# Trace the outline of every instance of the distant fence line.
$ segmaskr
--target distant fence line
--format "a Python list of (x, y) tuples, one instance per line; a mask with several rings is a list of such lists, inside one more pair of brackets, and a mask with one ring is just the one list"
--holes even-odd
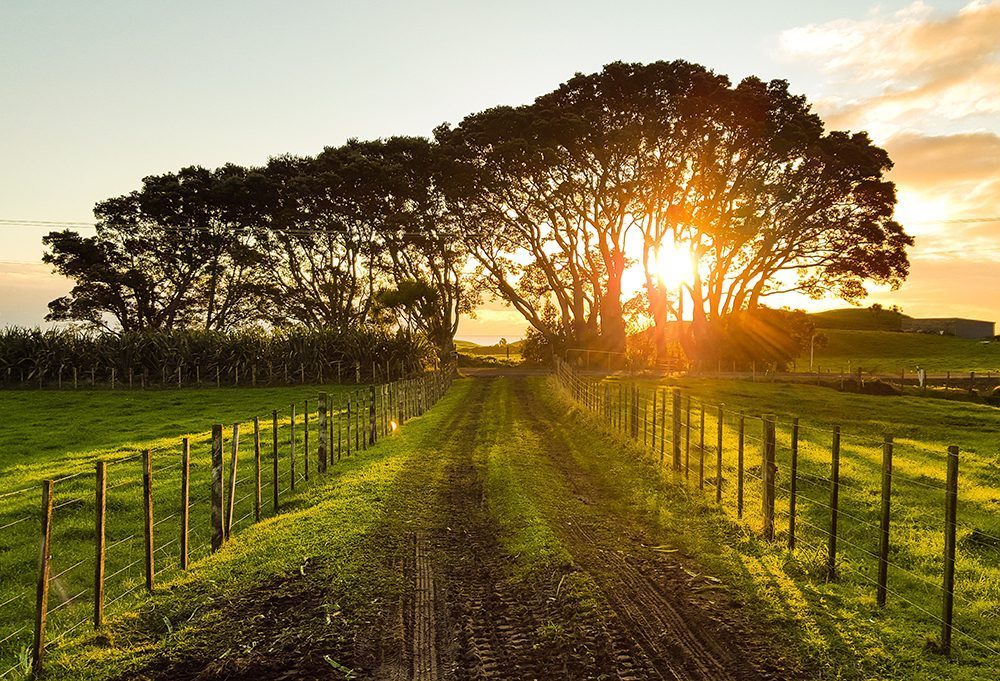
[[(279, 512), (284, 497), (353, 453), (362, 452), (432, 406), (446, 393), (456, 373), (453, 365), (401, 380), (356, 389), (340, 399), (321, 392), (315, 398), (316, 410), (311, 414), (308, 399), (302, 405), (290, 404), (285, 418), (277, 411), (233, 424), (227, 455), (221, 423), (212, 426), (210, 439), (195, 443), (185, 436), (179, 448), (146, 449), (123, 458), (97, 461), (92, 471), (82, 471), (42, 482), (41, 514), (33, 513), (28, 496), (36, 487), (0, 493), (0, 538), (11, 563), (0, 557), (0, 569), (15, 581), (32, 578), (30, 568), (40, 540), (42, 549), (33, 586), (8, 584), (0, 593), (0, 664), (9, 649), (19, 650), (16, 663), (0, 670), (0, 680), (20, 670), (41, 674), (46, 650), (73, 631), (89, 624), (98, 629), (104, 623), (105, 609), (143, 589), (152, 593), (165, 570), (188, 570), (192, 560), (216, 552), (241, 528)], [(251, 424), (251, 456), (240, 456), (241, 425)], [(122, 591), (109, 598), (108, 585), (118, 578)], [(210, 448), (210, 458), (192, 454), (192, 446)], [(25, 636), (30, 637), (30, 653), (18, 647)], [(169, 527), (175, 535), (166, 543), (160, 539)], [(79, 618), (86, 602), (91, 604), (91, 615)], [(21, 553), (15, 557), (15, 539), (21, 539)], [(91, 580), (79, 570), (89, 565)], [(169, 456), (173, 463), (153, 466)], [(135, 542), (142, 545), (136, 557)]]
[(902, 369), (894, 373), (871, 371), (849, 365), (835, 369), (817, 365), (814, 370), (776, 371), (772, 365), (758, 367), (755, 363), (751, 363), (749, 370), (730, 370), (705, 364), (693, 365), (688, 373), (705, 377), (738, 378), (745, 377), (754, 380), (778, 380), (804, 383), (838, 381), (842, 383), (853, 381), (862, 382), (876, 380), (902, 387), (932, 388), (936, 387), (962, 390), (972, 394), (983, 390), (988, 391), (1000, 386), (1000, 370), (974, 371), (961, 370), (932, 372)]
[(852, 380), (863, 381), (878, 380), (903, 387), (942, 387), (958, 389), (973, 393), (979, 390), (992, 390), (1000, 385), (1000, 369), (981, 371), (957, 370), (929, 371), (901, 368), (894, 373), (866, 370), (862, 366), (849, 363), (835, 367), (816, 365), (811, 369), (797, 369), (794, 362), (789, 370), (781, 370), (776, 362), (760, 361), (689, 360), (673, 357), (652, 361), (641, 358), (630, 358), (626, 353), (580, 348), (569, 348), (566, 352), (568, 362), (576, 369), (599, 370), (612, 366), (634, 372), (653, 370), (667, 374), (684, 373), (703, 377), (748, 378), (753, 381), (762, 380), (779, 380), (799, 382), (818, 382), (836, 380), (843, 382)]
[(206, 367), (199, 364), (180, 364), (169, 368), (165, 363), (158, 372), (128, 367), (123, 370), (116, 366), (92, 365), (87, 367), (63, 366), (48, 369), (35, 367), (27, 370), (10, 367), (0, 371), (0, 387), (11, 389), (139, 389), (154, 388), (266, 386), (303, 385), (310, 381), (362, 384), (388, 382), (402, 379), (418, 370), (415, 361), (399, 359), (390, 361), (370, 362), (335, 360), (319, 363), (282, 363), (215, 365)]
[[(962, 528), (975, 541), (1000, 548), (1000, 529), (992, 534), (959, 521), (959, 448), (953, 445), (940, 453), (944, 465), (944, 481), (906, 474), (906, 460), (893, 462), (894, 451), (908, 448), (888, 434), (881, 442), (850, 440), (850, 447), (881, 450), (881, 469), (870, 471), (882, 480), (879, 490), (861, 491), (859, 483), (842, 475), (842, 442), (848, 438), (838, 425), (823, 431), (804, 425), (799, 419), (751, 414), (695, 399), (678, 387), (645, 389), (635, 383), (582, 373), (566, 362), (556, 359), (556, 378), (572, 398), (614, 432), (651, 454), (660, 471), (670, 470), (673, 482), (709, 494), (720, 510), (734, 512), (736, 523), (751, 524), (766, 543), (778, 545), (777, 505), (786, 521), (781, 545), (793, 551), (804, 547), (822, 559), (827, 580), (837, 580), (842, 570), (856, 576), (872, 590), (878, 610), (885, 608), (889, 598), (905, 603), (939, 626), (938, 650), (950, 656), (954, 633), (998, 657), (998, 649), (954, 623), (957, 531)], [(914, 527), (904, 524), (903, 533), (910, 542), (892, 539), (894, 485), (916, 494), (934, 495), (944, 513), (922, 517), (921, 530), (942, 539), (938, 582), (889, 558), (899, 550), (913, 547)], [(830, 438), (826, 463), (800, 457), (803, 446), (821, 455), (823, 451), (800, 437), (806, 431)], [(878, 508), (843, 509), (843, 490), (858, 495), (853, 501), (863, 503), (866, 495), (879, 497)], [(936, 611), (911, 600), (928, 587), (938, 602)], [(777, 457), (779, 449), (789, 455), (781, 467), (785, 479), (779, 483)], [(895, 515), (917, 513), (909, 499)], [(890, 585), (890, 567), (902, 585)], [(760, 505), (751, 511), (747, 498), (753, 496)], [(853, 460), (851, 466), (860, 467), (870, 462)], [(825, 497), (807, 496), (806, 491), (817, 491)], [(735, 491), (724, 492), (735, 478)], [(850, 561), (840, 559), (846, 546)], [(872, 547), (862, 543), (876, 537)], [(706, 424), (712, 431), (706, 441)]]

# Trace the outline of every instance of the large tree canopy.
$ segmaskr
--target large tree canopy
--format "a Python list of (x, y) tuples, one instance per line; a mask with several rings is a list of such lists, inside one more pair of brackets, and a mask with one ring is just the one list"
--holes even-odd
[[(470, 116), (454, 128), (441, 126), (435, 134), (456, 167), (449, 197), (468, 244), (482, 264), (491, 289), (510, 301), (537, 330), (554, 338), (562, 333), (583, 344), (599, 336), (610, 349), (623, 350), (622, 277), (632, 258), (642, 262), (648, 316), (660, 330), (672, 318), (680, 318), (679, 299), (664, 284), (660, 249), (668, 245), (691, 253), (692, 272), (684, 277), (684, 291), (695, 326), (737, 311), (753, 310), (774, 293), (800, 291), (813, 296), (831, 293), (853, 301), (865, 294), (865, 281), (897, 286), (909, 268), (904, 248), (913, 242), (892, 219), (896, 193), (883, 174), (892, 167), (887, 155), (863, 134), (827, 132), (804, 98), (789, 94), (786, 82), (748, 78), (737, 85), (697, 65), (680, 61), (649, 64), (611, 64), (598, 74), (580, 75), (526, 107), (496, 109)], [(560, 313), (554, 329), (541, 318), (542, 301), (552, 301)]]
[(803, 97), (790, 94), (786, 82), (746, 78), (738, 84), (697, 64), (675, 61), (646, 64), (613, 63), (593, 75), (580, 74), (526, 106), (493, 108), (435, 130), (435, 139), (396, 137), (331, 146), (314, 157), (278, 156), (259, 169), (228, 165), (213, 171), (196, 167), (144, 179), (141, 190), (97, 204), (98, 235), (49, 234), (46, 261), (76, 282), (71, 295), (52, 302), (50, 318), (126, 330), (199, 327), (220, 330), (259, 325), (347, 328), (392, 327), (423, 335), (444, 353), (450, 351), (460, 313), (470, 311), (480, 291), (509, 302), (549, 344), (624, 351), (628, 318), (652, 327), (655, 346), (662, 352), (672, 323), (691, 319), (692, 338), (710, 340), (709, 326), (730, 317), (745, 320), (780, 292), (860, 300), (870, 284), (898, 286), (909, 270), (906, 249), (913, 241), (893, 219), (895, 188), (885, 177), (891, 159), (863, 133), (828, 131)]

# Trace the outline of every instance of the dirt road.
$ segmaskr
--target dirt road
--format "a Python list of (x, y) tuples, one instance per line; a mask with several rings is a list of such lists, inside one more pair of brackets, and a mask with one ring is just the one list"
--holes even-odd
[[(589, 462), (620, 445), (567, 413), (568, 403), (553, 395), (554, 385), (541, 376), (473, 377), (463, 399), (447, 406), (435, 439), (413, 443), (424, 449), (399, 477), (382, 519), (367, 535), (363, 546), (382, 567), (371, 571), (372, 580), (384, 572), (396, 575), (396, 589), (381, 585), (369, 611), (330, 625), (329, 614), (315, 603), (328, 602), (353, 585), (321, 583), (307, 575), (293, 575), (276, 591), (286, 597), (271, 602), (275, 588), (232, 602), (227, 616), (246, 638), (290, 637), (290, 642), (275, 655), (224, 662), (166, 653), (147, 667), (141, 677), (158, 679), (311, 678), (440, 679), (767, 679), (805, 678), (797, 664), (777, 656), (766, 631), (746, 620), (725, 589), (697, 579), (694, 559), (662, 549), (666, 530), (641, 509), (630, 507), (621, 489)], [(317, 634), (308, 622), (324, 617), (336, 635)], [(292, 609), (296, 613), (291, 633), (279, 624)]]

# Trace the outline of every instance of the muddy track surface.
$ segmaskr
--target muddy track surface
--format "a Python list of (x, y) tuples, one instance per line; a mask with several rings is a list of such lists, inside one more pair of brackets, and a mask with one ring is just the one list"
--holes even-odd
[(553, 526), (581, 569), (591, 575), (617, 618), (618, 635), (640, 651), (632, 661), (643, 668), (642, 678), (685, 679), (783, 679), (801, 677), (799, 671), (775, 664), (767, 646), (760, 645), (767, 633), (750, 630), (717, 595), (710, 600), (696, 597), (690, 570), (648, 548), (650, 543), (641, 526), (609, 509), (612, 495), (606, 487), (591, 479), (572, 459), (567, 442), (557, 435), (560, 415), (552, 412), (522, 380), (514, 388), (524, 421), (546, 445), (549, 460), (558, 468), (580, 505), (557, 514)]
[[(313, 575), (325, 574), (311, 569), (239, 595), (226, 606), (217, 635), (230, 650), (225, 659), (186, 654), (162, 654), (133, 679), (379, 679), (402, 681), (509, 679), (785, 679), (798, 675), (768, 665), (764, 634), (731, 617), (724, 602), (696, 598), (684, 567), (650, 550), (640, 520), (620, 517), (611, 490), (574, 462), (570, 444), (593, 433), (568, 431), (560, 427), (564, 417), (536, 393), (538, 379), (478, 377), (464, 401), (445, 414), (434, 436), (425, 439), (386, 500), (386, 516), (365, 535), (364, 550), (386, 573), (397, 575), (398, 589), (369, 575), (367, 582), (339, 587), (365, 592), (367, 606), (331, 620), (328, 604), (344, 600), (345, 595)], [(511, 428), (531, 431), (537, 440), (542, 464), (555, 471), (571, 502), (541, 509), (573, 562), (547, 576), (513, 580), (515, 560), (504, 551), (497, 519), (491, 513), (484, 480), (489, 456), (501, 448)], [(596, 586), (596, 607), (581, 608), (558, 594), (569, 575)], [(513, 401), (497, 398), (501, 387), (513, 389)], [(486, 427), (485, 408), (501, 427)]]

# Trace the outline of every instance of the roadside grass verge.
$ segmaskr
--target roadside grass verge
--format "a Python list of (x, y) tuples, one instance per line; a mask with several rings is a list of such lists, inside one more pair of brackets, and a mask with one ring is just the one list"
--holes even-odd
[[(430, 454), (440, 444), (439, 431), (463, 406), (473, 382), (461, 381), (429, 412), (408, 422), (403, 431), (361, 454), (340, 460), (329, 474), (301, 493), (290, 510), (252, 526), (233, 538), (221, 551), (196, 563), (189, 571), (163, 583), (152, 597), (145, 599), (138, 610), (113, 616), (102, 631), (86, 633), (64, 641), (51, 650), (48, 665), (54, 677), (72, 679), (102, 679), (133, 674), (157, 657), (175, 660), (258, 656), (265, 660), (284, 644), (300, 645), (308, 639), (318, 642), (315, 649), (302, 649), (301, 655), (320, 655), (326, 648), (335, 663), (351, 662), (351, 628), (366, 625), (403, 587), (390, 559), (396, 547), (377, 546), (368, 541), (374, 529), (386, 521), (387, 499), (395, 498), (401, 480), (415, 466), (425, 467)], [(247, 640), (231, 608), (249, 607), (248, 619), (256, 619), (253, 604), (288, 589), (298, 597), (313, 594), (299, 605), (286, 604), (300, 629), (284, 638), (276, 631), (274, 640)], [(336, 669), (321, 659), (319, 669)], [(305, 579), (306, 586), (287, 586)]]
[[(53, 526), (49, 633), (50, 641), (75, 627), (77, 632), (89, 626), (94, 572), (95, 461), (108, 461), (106, 591), (106, 608), (109, 615), (129, 610), (144, 587), (141, 450), (152, 450), (155, 561), (158, 583), (179, 574), (181, 445), (184, 435), (191, 440), (190, 555), (192, 562), (210, 554), (211, 424), (224, 423), (224, 461), (228, 477), (234, 422), (240, 423), (240, 445), (234, 511), (234, 534), (254, 523), (253, 413), (259, 415), (261, 431), (262, 517), (273, 515), (274, 490), (277, 486), (281, 511), (297, 507), (308, 492), (306, 465), (316, 479), (318, 442), (316, 395), (325, 389), (338, 404), (358, 386), (299, 386), (288, 388), (232, 388), (171, 391), (25, 391), (0, 393), (9, 408), (11, 428), (4, 430), (0, 462), (4, 487), (0, 488), (0, 632), (0, 674), (14, 664), (30, 646), (38, 556), (40, 480), (56, 478)], [(272, 409), (278, 409), (278, 478), (273, 477)], [(305, 400), (310, 400), (310, 442), (307, 465), (303, 413)], [(292, 437), (289, 404), (296, 403), (294, 485), (291, 461)], [(346, 418), (337, 422), (346, 437)], [(68, 445), (60, 459), (58, 446)]]
[[(814, 386), (710, 380), (675, 381), (643, 381), (638, 448), (655, 463), (657, 476), (674, 482), (674, 493), (694, 504), (684, 516), (668, 519), (686, 530), (677, 541), (692, 544), (687, 554), (718, 561), (719, 570), (740, 580), (740, 589), (758, 594), (778, 623), (784, 617), (790, 634), (799, 629), (803, 655), (819, 660), (829, 671), (847, 671), (861, 678), (983, 678), (985, 670), (1000, 664), (1000, 546), (989, 539), (1000, 535), (996, 512), (1000, 500), (995, 433), (1000, 422), (1000, 411), (977, 405), (906, 398), (849, 395)], [(948, 443), (961, 445), (954, 652), (951, 661), (933, 651), (940, 628), (943, 562), (945, 453)], [(664, 470), (659, 470), (659, 455), (642, 444), (652, 426), (651, 390), (676, 386), (692, 397), (690, 450), (682, 427), (682, 473), (671, 473), (672, 445), (667, 442)], [(882, 436), (888, 432), (895, 436), (888, 607), (882, 612), (876, 607), (874, 586), (877, 568)], [(778, 414), (776, 538), (772, 547), (761, 541), (761, 425), (758, 414)], [(838, 579), (828, 582), (824, 565), (829, 526), (831, 425), (842, 425)], [(800, 431), (796, 551), (787, 550), (791, 420), (800, 416)], [(738, 412), (746, 412), (745, 518), (736, 519), (736, 465)], [(724, 404), (722, 506), (715, 505), (717, 404)], [(609, 380), (598, 389), (617, 401), (618, 380)], [(705, 406), (705, 448), (700, 447), (701, 406)], [(705, 490), (699, 490), (699, 467), (704, 452)], [(671, 439), (671, 412), (667, 403), (667, 439)], [(699, 542), (698, 537), (714, 537), (717, 544)], [(682, 423), (688, 423), (688, 413), (682, 407)]]

